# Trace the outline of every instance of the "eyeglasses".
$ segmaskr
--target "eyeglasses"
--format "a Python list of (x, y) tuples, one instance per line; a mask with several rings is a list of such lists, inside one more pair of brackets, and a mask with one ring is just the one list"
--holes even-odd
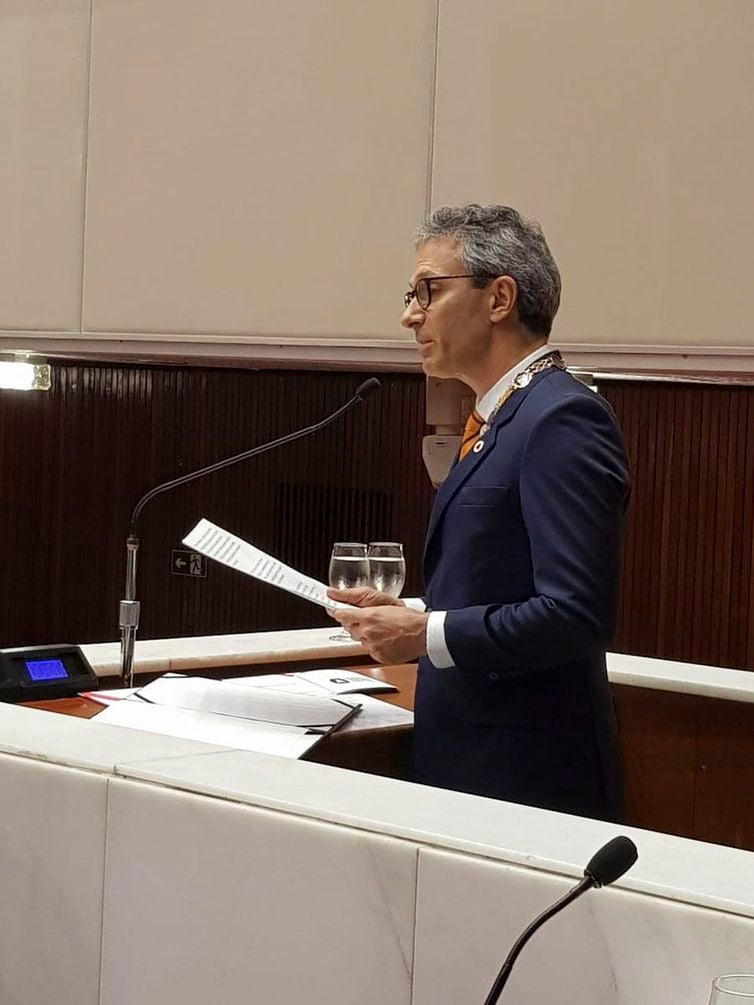
[(420, 308), (426, 309), (430, 306), (432, 293), (431, 284), (435, 282), (463, 278), (471, 278), (482, 279), (493, 278), (478, 274), (458, 274), (460, 275), (437, 276), (426, 277), (419, 280), (414, 288), (407, 291), (403, 296), (405, 308), (408, 308), (415, 297)]

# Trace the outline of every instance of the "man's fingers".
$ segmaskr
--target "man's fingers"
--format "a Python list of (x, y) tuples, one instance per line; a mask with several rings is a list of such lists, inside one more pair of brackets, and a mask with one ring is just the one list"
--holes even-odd
[(328, 596), (335, 600), (359, 607), (405, 606), (401, 600), (367, 587), (360, 587), (351, 589), (339, 590), (332, 587), (327, 590)]
[(336, 610), (331, 612), (332, 617), (347, 629), (349, 629), (358, 623), (359, 617), (354, 612), (347, 610)]
[(328, 588), (327, 593), (330, 598), (343, 603), (347, 603), (357, 607), (364, 606), (369, 602), (369, 595), (374, 592), (364, 586), (359, 588), (347, 589), (341, 590), (333, 588)]

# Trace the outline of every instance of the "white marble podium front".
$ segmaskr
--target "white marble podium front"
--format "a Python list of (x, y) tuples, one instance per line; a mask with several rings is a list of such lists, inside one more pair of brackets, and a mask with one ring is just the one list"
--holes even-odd
[[(617, 832), (611, 825), (319, 765), (175, 740), (14, 706), (0, 706), (0, 999), (4, 1005), (198, 1005), (365, 1003), (369, 1005), (480, 1005), (511, 942), (530, 919), (574, 882), (594, 850)], [(641, 853), (638, 864), (613, 888), (591, 892), (532, 942), (522, 955), (504, 999), (524, 1005), (569, 1001), (581, 1005), (706, 1005), (711, 979), (721, 972), (754, 970), (754, 854), (628, 828)]]

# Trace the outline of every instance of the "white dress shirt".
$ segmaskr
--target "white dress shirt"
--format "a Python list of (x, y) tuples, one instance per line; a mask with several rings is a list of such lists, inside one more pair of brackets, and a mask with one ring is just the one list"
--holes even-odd
[[(503, 375), (476, 403), (476, 411), (487, 423), (497, 403), (513, 380), (539, 358), (553, 351), (552, 346), (545, 344), (528, 355)], [(426, 635), (427, 654), (434, 667), (438, 669), (452, 668), (456, 665), (446, 643), (444, 627), (446, 611), (434, 611), (429, 613)], [(426, 610), (426, 606), (420, 598), (407, 598), (403, 600), (406, 606), (418, 611)]]

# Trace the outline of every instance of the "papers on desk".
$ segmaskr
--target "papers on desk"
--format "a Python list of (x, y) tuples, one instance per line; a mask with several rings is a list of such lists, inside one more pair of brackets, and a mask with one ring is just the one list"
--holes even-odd
[(220, 681), (196, 677), (164, 676), (137, 690), (135, 698), (153, 704), (284, 725), (327, 731), (337, 726), (351, 715), (356, 704), (324, 694), (311, 695), (268, 689), (256, 689), (236, 683), (232, 680)]
[[(289, 674), (273, 674), (231, 679), (224, 682), (259, 691), (273, 691), (312, 696), (323, 693), (323, 686), (316, 682), (322, 673), (330, 677), (359, 678), (377, 685), (377, 689), (397, 691), (396, 687), (355, 672), (332, 669), (328, 670), (305, 671)], [(391, 726), (404, 726), (412, 724), (414, 717), (411, 711), (370, 696), (360, 692), (355, 715), (338, 728), (338, 732), (354, 732)], [(332, 685), (355, 688), (359, 686), (359, 680), (350, 680), (347, 684)]]
[(332, 600), (327, 595), (327, 587), (322, 583), (284, 564), (242, 539), (203, 518), (183, 539), (183, 543), (189, 548), (232, 568), (332, 610), (352, 607)]
[(312, 695), (269, 689), (252, 689), (234, 682), (166, 675), (121, 699), (113, 701), (96, 717), (96, 721), (236, 748), (297, 758), (309, 750), (325, 735), (354, 715), (360, 704), (354, 699), (335, 698), (322, 692)]
[[(325, 735), (337, 728), (348, 732), (411, 724), (412, 712), (368, 696), (344, 697), (342, 693), (354, 692), (356, 688), (398, 690), (393, 686), (356, 672), (336, 669), (321, 669), (293, 674), (273, 674), (229, 679), (222, 681), (168, 674), (141, 688), (91, 693), (106, 705), (95, 721), (235, 748), (294, 758), (300, 758)], [(343, 688), (339, 697), (332, 692)]]
[(339, 728), (338, 733), (356, 732), (373, 729), (381, 729), (387, 727), (412, 725), (414, 720), (413, 712), (396, 705), (391, 704), (374, 697), (366, 696), (359, 697), (360, 705), (355, 715)]
[(340, 695), (355, 694), (363, 694), (398, 691), (397, 687), (387, 682), (359, 672), (334, 668), (325, 668), (296, 672), (294, 676), (324, 689), (332, 694)]
[(358, 672), (339, 668), (325, 668), (315, 670), (253, 676), (242, 678), (226, 678), (226, 682), (257, 688), (279, 690), (304, 695), (342, 695), (376, 693), (398, 691), (397, 687), (389, 683)]
[(91, 721), (127, 727), (134, 729), (208, 743), (232, 748), (293, 758), (300, 758), (319, 742), (323, 735), (300, 727), (294, 727), (241, 719), (230, 716), (148, 704), (138, 699), (131, 698), (111, 703)]

